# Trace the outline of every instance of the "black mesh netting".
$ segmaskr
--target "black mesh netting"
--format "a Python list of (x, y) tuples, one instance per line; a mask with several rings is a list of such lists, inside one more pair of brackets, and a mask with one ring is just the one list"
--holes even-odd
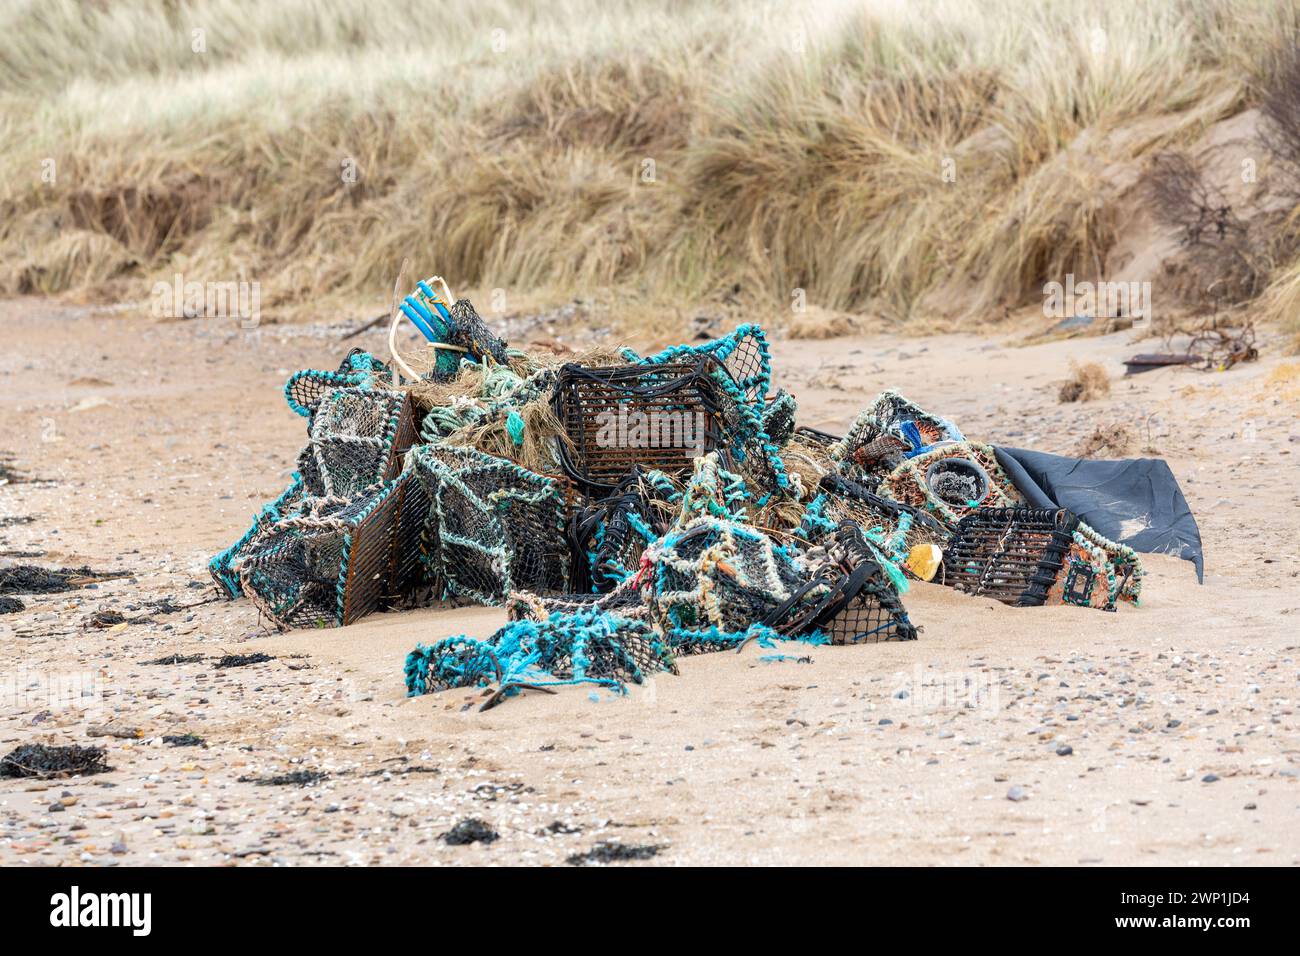
[(470, 356), (477, 360), (481, 360), (486, 357), (503, 364), (508, 361), (507, 344), (493, 333), (481, 319), (469, 299), (459, 299), (449, 309), (454, 326), (451, 344), (459, 345), (466, 348)]

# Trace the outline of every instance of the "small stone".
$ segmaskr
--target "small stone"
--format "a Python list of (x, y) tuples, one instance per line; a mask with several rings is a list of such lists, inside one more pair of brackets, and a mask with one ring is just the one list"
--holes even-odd
[(1020, 802), (1028, 799), (1028, 793), (1023, 787), (1016, 785), (1008, 789), (1006, 796), (1007, 799), (1014, 802)]
[(1215, 774), (1211, 773), (1206, 775), (1202, 778), (1202, 782), (1207, 783), (1212, 783), (1217, 781), (1221, 778)]
[(1073, 749), (1071, 745), (1061, 743), (1056, 747), (1055, 752), (1057, 756), (1068, 756), (1073, 754)]
[(110, 853), (114, 855), (123, 855), (127, 853), (127, 845), (123, 842), (119, 841), (112, 844), (110, 848)]
[(1243, 808), (1248, 811), (1252, 811), (1257, 809), (1256, 803), (1252, 802), (1248, 803)]

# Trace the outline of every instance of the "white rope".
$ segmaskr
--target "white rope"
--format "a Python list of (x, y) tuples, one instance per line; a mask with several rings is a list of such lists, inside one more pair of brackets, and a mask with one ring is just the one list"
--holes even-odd
[[(388, 335), (388, 344), (391, 357), (406, 377), (412, 381), (420, 381), (420, 376), (406, 362), (399, 353), (396, 343), (396, 331), (405, 314), (398, 310), (393, 316)], [(464, 347), (442, 343), (430, 342), (429, 347), (435, 351), (439, 349), (467, 354), (468, 349)]]

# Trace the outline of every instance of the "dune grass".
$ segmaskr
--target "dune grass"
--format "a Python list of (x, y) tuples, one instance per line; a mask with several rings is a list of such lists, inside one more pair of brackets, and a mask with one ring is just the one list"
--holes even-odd
[[(1091, 138), (1152, 116), (1179, 115), (1172, 137), (1187, 136), (1257, 100), (1280, 37), (1297, 35), (1297, 8), (1274, 0), (1135, 0), (1107, 5), (1083, 0), (911, 0), (820, 3), (656, 0), (442, 0), (280, 0), (112, 0), (17, 0), (0, 15), (0, 293), (43, 292), (143, 301), (156, 280), (259, 281), (264, 309), (289, 315), (387, 304), (400, 263), (447, 276), (457, 289), (503, 290), (514, 296), (616, 295), (639, 301), (703, 302), (739, 284), (746, 301), (782, 306), (799, 293), (818, 306), (920, 322), (958, 296), (972, 317), (1024, 302), (1065, 272), (1093, 273), (1115, 239), (1112, 212), (1098, 198), (1103, 172), (1077, 158)], [(1121, 159), (1153, 146), (1139, 141)]]

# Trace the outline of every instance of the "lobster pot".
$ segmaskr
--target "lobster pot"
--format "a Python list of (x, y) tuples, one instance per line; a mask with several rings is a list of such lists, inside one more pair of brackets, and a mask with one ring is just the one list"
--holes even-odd
[(257, 548), (234, 564), (244, 593), (281, 629), (348, 625), (415, 588), (419, 576), (418, 541), (427, 517), (428, 502), (419, 484), (404, 475), (369, 494), (350, 499), (307, 498), (296, 513), (276, 521), (257, 542)]
[(723, 445), (724, 409), (730, 404), (711, 375), (721, 372), (715, 359), (705, 357), (695, 362), (589, 368), (572, 363), (561, 367), (557, 376), (552, 405), (568, 439), (556, 442), (563, 469), (588, 496), (601, 497), (610, 494), (635, 467), (661, 471), (672, 477), (686, 477), (692, 472), (696, 458)]
[(350, 387), (337, 389), (320, 401), (311, 423), (309, 451), (300, 462), (300, 467), (308, 469), (321, 494), (349, 498), (395, 477), (401, 471), (402, 457), (418, 437), (409, 394), (387, 390)]
[(831, 473), (820, 480), (819, 487), (827, 497), (826, 516), (836, 521), (851, 520), (863, 528), (881, 528), (887, 536), (886, 550), (891, 554), (905, 557), (915, 547), (922, 544), (934, 544), (942, 548), (952, 534), (952, 529), (926, 510), (914, 507), (876, 495), (864, 485)]
[(762, 429), (772, 443), (777, 446), (783, 446), (791, 439), (795, 430), (797, 403), (793, 396), (782, 389), (777, 392), (765, 407), (761, 419)]
[(915, 452), (937, 443), (963, 440), (962, 434), (950, 421), (931, 414), (896, 392), (886, 391), (878, 396), (874, 403), (857, 417), (846, 436), (833, 451), (840, 473), (850, 479), (872, 483), (878, 481), (903, 462), (909, 452)]
[(821, 611), (815, 624), (825, 630), (832, 644), (840, 645), (917, 639), (917, 629), (911, 622), (897, 591), (874, 551), (868, 544), (859, 525), (847, 520), (836, 531), (836, 547), (844, 573), (828, 605)]
[(886, 581), (885, 588), (890, 590), (888, 596), (884, 591), (872, 592), (866, 588), (847, 603), (833, 616), (824, 628), (832, 644), (843, 645), (908, 640), (914, 640), (918, 637), (915, 628), (907, 621), (906, 614), (888, 606), (892, 593)]
[(254, 518), (252, 525), (239, 540), (212, 558), (208, 565), (211, 576), (224, 596), (233, 599), (243, 594), (239, 578), (233, 567), (237, 560), (257, 549), (260, 538), (277, 520), (294, 511), (304, 498), (305, 488), (303, 478), (296, 472), (288, 488), (272, 502), (264, 507)]
[(812, 580), (792, 555), (764, 533), (739, 522), (702, 515), (680, 529), (671, 531), (647, 549), (641, 589), (650, 619), (671, 636), (673, 651), (684, 655), (719, 650), (718, 633), (741, 634), (755, 622), (792, 634), (803, 615), (826, 592), (822, 582)]
[(964, 441), (940, 446), (902, 462), (881, 481), (877, 490), (879, 494), (914, 508), (927, 511), (945, 523), (953, 524), (980, 509), (1013, 507), (1023, 503), (1023, 499), (997, 461), (992, 446)]
[(288, 380), (284, 388), (285, 398), (293, 411), (309, 419), (313, 418), (322, 401), (338, 389), (352, 387), (371, 388), (379, 380), (388, 378), (390, 373), (385, 363), (358, 349), (353, 349), (336, 371), (305, 369), (294, 373)]
[(638, 589), (633, 582), (628, 581), (608, 593), (577, 592), (541, 594), (525, 591), (510, 592), (506, 604), (510, 620), (523, 620), (544, 621), (554, 613), (568, 614), (580, 612), (610, 612), (625, 618), (639, 620), (646, 617), (645, 607)]
[(679, 508), (662, 500), (660, 492), (637, 470), (622, 481), (615, 492), (603, 498), (574, 503), (569, 510), (567, 533), (572, 558), (570, 588), (574, 592), (609, 592), (633, 576), (648, 543), (661, 535), (666, 524), (664, 510), (675, 515)]
[(430, 504), (420, 550), (427, 573), (436, 590), (447, 596), (458, 596), (487, 604), (501, 604), (513, 590), (548, 592), (564, 590), (569, 576), (569, 550), (565, 535), (565, 515), (569, 489), (558, 479), (534, 473), (511, 462), (469, 448), (439, 445), (418, 445), (411, 456), (411, 469)]
[(1142, 571), (1132, 550), (1105, 539), (1067, 510), (1017, 508), (985, 509), (961, 521), (944, 554), (944, 582), (967, 593), (988, 596), (1007, 604), (1023, 607), (1065, 603), (1114, 610), (1120, 600), (1136, 604)]

